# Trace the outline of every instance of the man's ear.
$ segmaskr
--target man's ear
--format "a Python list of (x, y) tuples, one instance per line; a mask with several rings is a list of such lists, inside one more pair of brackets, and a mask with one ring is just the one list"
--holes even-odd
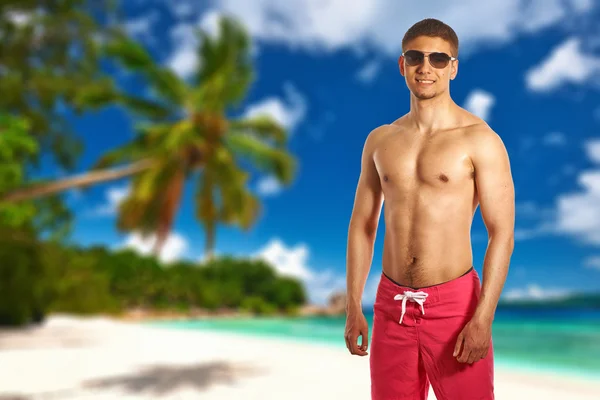
[(454, 80), (457, 74), (458, 70), (458, 66), (459, 60), (453, 60), (452, 63), (450, 79), (453, 80)]
[(403, 76), (405, 76), (404, 63), (404, 58), (401, 54), (398, 59), (398, 62), (400, 73)]

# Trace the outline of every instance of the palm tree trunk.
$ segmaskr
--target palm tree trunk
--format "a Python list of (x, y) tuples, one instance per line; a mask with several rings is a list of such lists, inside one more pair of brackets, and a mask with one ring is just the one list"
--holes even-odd
[(205, 251), (206, 257), (205, 257), (207, 261), (212, 261), (214, 257), (215, 235), (215, 228), (214, 224), (207, 224), (206, 227), (206, 234)]
[(145, 159), (133, 163), (123, 167), (107, 169), (85, 173), (57, 181), (24, 187), (8, 193), (0, 197), (0, 202), (14, 202), (47, 196), (63, 191), (78, 187), (82, 187), (113, 180), (115, 180), (135, 174), (147, 169), (153, 165), (154, 161), (149, 159)]
[(184, 170), (179, 170), (172, 179), (164, 193), (163, 203), (160, 209), (160, 213), (156, 235), (156, 239), (153, 251), (154, 255), (159, 256), (162, 249), (167, 239), (172, 227), (175, 215), (178, 210), (182, 195), (186, 176)]

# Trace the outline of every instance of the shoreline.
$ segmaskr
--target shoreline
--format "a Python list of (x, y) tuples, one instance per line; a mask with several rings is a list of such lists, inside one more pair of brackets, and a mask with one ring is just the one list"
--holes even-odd
[[(220, 331), (171, 329), (103, 317), (77, 317), (66, 315), (54, 315), (40, 326), (21, 330), (0, 330), (0, 395), (31, 400), (92, 398), (96, 399), (193, 399), (214, 400), (227, 398), (268, 399), (344, 398), (348, 400), (369, 399), (370, 387), (368, 357), (351, 356), (345, 348), (322, 344), (253, 336)], [(497, 368), (495, 380), (497, 398), (563, 400), (594, 400), (600, 391), (600, 382), (590, 382), (542, 373), (523, 372), (516, 369)], [(430, 389), (430, 399), (436, 398)]]
[[(541, 367), (537, 364), (516, 359), (512, 359), (495, 356), (495, 369), (499, 371), (512, 372), (516, 371), (537, 376), (546, 376), (550, 375), (560, 378), (567, 378), (589, 382), (596, 382), (600, 381), (600, 372), (596, 373), (590, 371), (576, 370), (561, 366), (545, 366)], [(261, 332), (237, 332), (231, 330), (207, 327), (203, 327), (199, 329), (189, 328), (191, 329), (173, 327), (161, 324), (172, 322), (176, 323), (186, 321), (150, 320), (140, 322), (140, 324), (154, 328), (190, 331), (201, 331), (228, 334), (241, 338), (250, 337), (268, 340), (280, 340), (291, 343), (298, 343), (322, 346), (326, 348), (334, 348), (346, 350), (345, 344), (341, 342), (333, 342), (326, 339), (316, 337), (312, 338), (308, 338), (299, 336), (287, 336)]]
[(145, 309), (132, 309), (116, 314), (101, 314), (103, 316), (129, 322), (143, 321), (150, 320), (155, 321), (159, 320), (178, 321), (193, 320), (217, 318), (222, 319), (238, 317), (259, 318), (271, 318), (278, 317), (282, 318), (305, 317), (340, 317), (345, 315), (345, 311), (328, 307), (309, 304), (299, 307), (296, 312), (278, 312), (267, 314), (260, 314), (240, 309), (230, 308), (221, 308), (214, 310), (195, 308), (188, 311)]

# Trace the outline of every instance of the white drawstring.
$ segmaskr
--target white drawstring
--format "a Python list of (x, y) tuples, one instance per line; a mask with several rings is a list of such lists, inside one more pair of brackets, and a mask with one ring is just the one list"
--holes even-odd
[(424, 311), (423, 304), (429, 294), (422, 291), (417, 292), (405, 291), (403, 294), (397, 294), (394, 298), (394, 300), (402, 300), (402, 313), (399, 322), (401, 325), (406, 308), (406, 301), (410, 299), (412, 301), (418, 303), (421, 307), (422, 312), (424, 315)]

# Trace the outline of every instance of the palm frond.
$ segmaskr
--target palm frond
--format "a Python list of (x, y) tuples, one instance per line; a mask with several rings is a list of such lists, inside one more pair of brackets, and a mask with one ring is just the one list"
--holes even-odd
[(207, 32), (200, 30), (198, 34), (200, 39), (199, 56), (202, 61), (201, 67), (196, 75), (196, 81), (201, 84), (194, 96), (198, 103), (213, 109), (223, 109), (226, 105), (239, 103), (245, 96), (249, 86), (254, 77), (250, 54), (250, 39), (248, 33), (240, 22), (231, 17), (221, 17), (219, 23), (219, 33), (215, 39)]
[(148, 152), (142, 145), (142, 139), (136, 137), (133, 141), (106, 153), (92, 166), (92, 169), (99, 169), (137, 160), (148, 156)]
[(117, 100), (134, 112), (153, 119), (163, 119), (169, 116), (173, 113), (173, 109), (169, 106), (164, 105), (159, 102), (145, 99), (124, 94), (118, 96)]
[(274, 175), (282, 184), (290, 184), (296, 172), (296, 160), (285, 149), (274, 148), (269, 146), (255, 137), (245, 133), (233, 132), (225, 136), (225, 142), (230, 151), (238, 156), (249, 159), (255, 166), (263, 171)]
[(150, 68), (154, 65), (154, 61), (148, 52), (140, 45), (124, 35), (115, 35), (115, 38), (105, 43), (102, 49), (103, 55), (116, 59), (125, 67), (129, 69), (138, 71)]
[(214, 159), (215, 163), (213, 169), (218, 180), (218, 187), (221, 201), (219, 213), (219, 220), (224, 223), (231, 225), (235, 223), (247, 231), (255, 222), (261, 213), (260, 200), (252, 194), (248, 189), (246, 185), (249, 175), (246, 171), (241, 170), (232, 158), (225, 156)]
[(112, 57), (117, 60), (126, 68), (142, 74), (156, 91), (160, 97), (162, 97), (170, 104), (181, 105), (185, 96), (186, 91), (186, 87), (184, 83), (173, 71), (168, 68), (158, 66), (144, 47), (123, 35), (119, 35), (118, 38), (109, 42), (104, 46), (103, 51), (104, 55)]
[(230, 128), (235, 131), (252, 134), (260, 139), (264, 139), (268, 141), (272, 140), (275, 146), (280, 147), (286, 144), (288, 139), (286, 129), (271, 117), (266, 115), (259, 115), (254, 117), (234, 120), (230, 120)]

